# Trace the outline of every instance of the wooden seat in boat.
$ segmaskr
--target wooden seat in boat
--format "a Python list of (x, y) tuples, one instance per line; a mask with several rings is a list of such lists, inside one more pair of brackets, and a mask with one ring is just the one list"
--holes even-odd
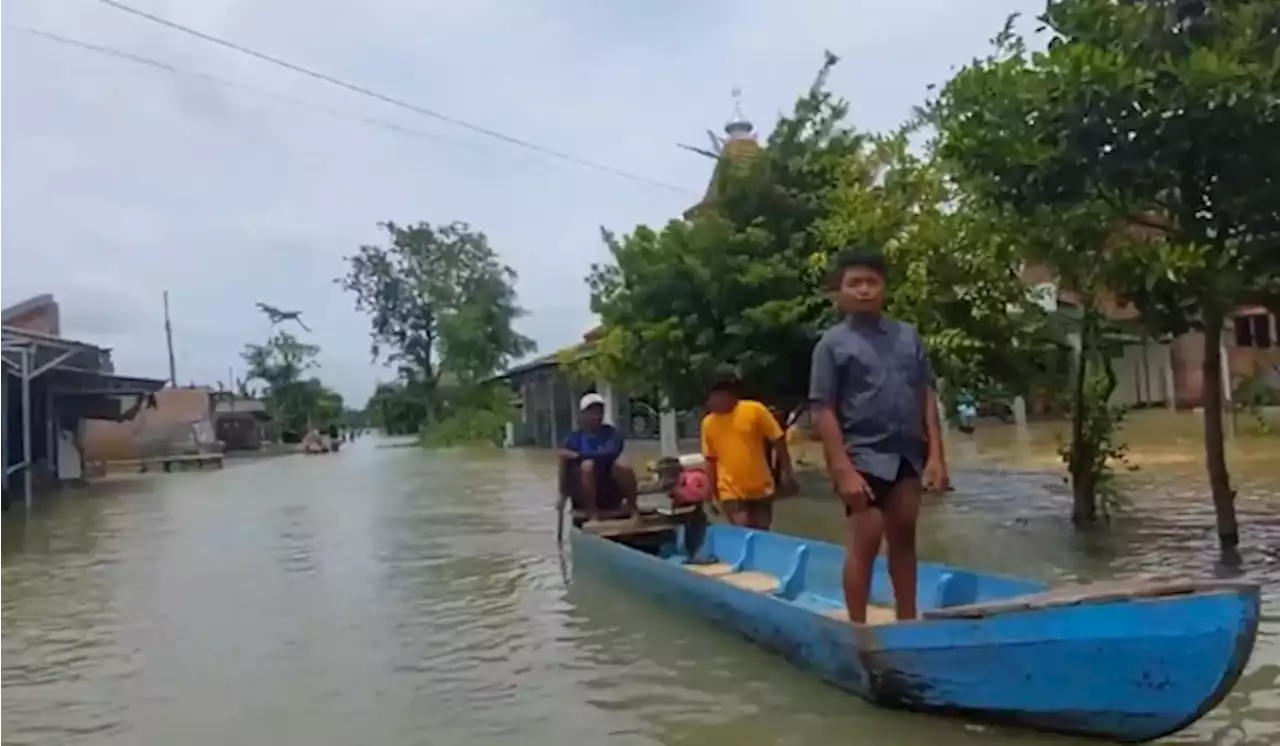
[(718, 577), (730, 574), (734, 572), (731, 565), (721, 562), (702, 565), (693, 564), (685, 565), (687, 569), (698, 574), (710, 577)]
[(726, 563), (715, 563), (703, 565), (690, 564), (683, 567), (697, 574), (716, 579), (742, 589), (763, 593), (776, 593), (781, 587), (781, 580), (775, 576), (755, 571), (734, 571), (732, 566)]
[[(877, 625), (892, 624), (897, 622), (896, 613), (893, 609), (879, 606), (869, 605), (867, 609), (866, 625)], [(824, 616), (846, 622), (849, 621), (847, 609), (838, 608), (824, 612)]]
[(742, 589), (763, 593), (776, 593), (781, 587), (781, 580), (774, 576), (764, 573), (752, 571), (744, 571), (717, 576), (721, 581)]
[(1204, 592), (1236, 590), (1246, 584), (1233, 581), (1144, 578), (1134, 578), (1125, 580), (1066, 585), (1038, 593), (925, 611), (923, 615), (924, 619), (976, 619), (1003, 613), (1018, 612), (1094, 603), (1148, 599)]
[[(773, 575), (754, 571), (743, 571), (735, 572), (731, 564), (720, 562), (705, 565), (689, 564), (684, 566), (687, 570), (706, 577), (713, 578), (742, 589), (763, 593), (775, 593), (781, 588), (781, 580)], [(867, 625), (891, 624), (897, 621), (894, 609), (877, 606), (869, 606), (867, 613)], [(847, 610), (840, 608), (824, 612), (824, 616), (848, 622)]]

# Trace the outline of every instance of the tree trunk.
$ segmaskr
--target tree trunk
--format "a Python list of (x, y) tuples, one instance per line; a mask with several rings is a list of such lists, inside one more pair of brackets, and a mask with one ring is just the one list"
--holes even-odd
[(1224, 553), (1234, 551), (1240, 542), (1235, 507), (1235, 494), (1230, 485), (1230, 477), (1226, 463), (1224, 437), (1224, 405), (1221, 348), (1221, 338), (1224, 322), (1220, 313), (1208, 313), (1205, 318), (1204, 349), (1202, 368), (1204, 442), (1206, 466), (1214, 507), (1220, 547)]
[(1086, 308), (1081, 321), (1080, 336), (1074, 370), (1070, 456), (1068, 466), (1072, 489), (1073, 500), (1072, 523), (1078, 527), (1090, 525), (1096, 521), (1097, 514), (1095, 481), (1092, 472), (1092, 444), (1085, 443), (1086, 389), (1088, 370), (1088, 359), (1093, 327), (1091, 311)]

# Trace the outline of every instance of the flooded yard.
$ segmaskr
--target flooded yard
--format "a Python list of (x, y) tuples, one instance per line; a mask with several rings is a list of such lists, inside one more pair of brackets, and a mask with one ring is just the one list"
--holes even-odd
[[(28, 517), (18, 510), (3, 518), (3, 705), (5, 744), (273, 743), (340, 744), (802, 744), (1003, 744), (1068, 743), (1065, 739), (877, 710), (706, 624), (588, 575), (568, 586), (555, 544), (550, 453), (489, 451), (433, 453), (414, 448), (382, 448), (370, 437), (333, 456), (284, 458), (232, 464), (222, 471), (117, 481), (45, 501)], [(1053, 428), (986, 427), (950, 442), (956, 491), (930, 500), (922, 526), (922, 554), (929, 559), (1052, 580), (1124, 576), (1154, 571), (1218, 575), (1213, 523), (1191, 422), (1187, 445), (1142, 446), (1139, 439), (1173, 427), (1138, 420), (1132, 430), (1139, 470), (1124, 477), (1131, 496), (1108, 529), (1079, 535), (1068, 527), (1069, 494), (1053, 462)], [(1265, 584), (1264, 618), (1252, 665), (1236, 691), (1211, 715), (1169, 744), (1262, 744), (1280, 741), (1280, 462), (1278, 442), (1237, 440), (1231, 448), (1243, 532), (1244, 575)], [(840, 510), (818, 489), (779, 505), (779, 530), (838, 540)]]

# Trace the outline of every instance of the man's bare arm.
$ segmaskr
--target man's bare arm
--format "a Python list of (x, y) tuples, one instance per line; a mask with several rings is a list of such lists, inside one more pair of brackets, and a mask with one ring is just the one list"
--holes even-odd
[(924, 427), (927, 444), (927, 460), (944, 467), (946, 463), (942, 435), (937, 394), (933, 386), (927, 386), (924, 395)]
[(713, 457), (705, 457), (705, 467), (708, 480), (708, 486), (710, 493), (709, 497), (713, 506), (717, 506), (720, 502), (720, 497), (718, 485), (718, 470), (717, 459)]
[(773, 441), (772, 442), (777, 461), (779, 473), (784, 476), (793, 474), (793, 466), (788, 446), (785, 435)]
[(824, 459), (829, 477), (834, 481), (854, 470), (853, 465), (845, 449), (844, 438), (835, 412), (831, 407), (824, 404), (816, 404), (814, 408), (815, 423), (823, 448)]
[(825, 338), (816, 344), (812, 355), (809, 398), (816, 427), (821, 440), (828, 474), (835, 483), (839, 478), (854, 472), (854, 466), (847, 453), (836, 409), (839, 405), (839, 376), (833, 350)]

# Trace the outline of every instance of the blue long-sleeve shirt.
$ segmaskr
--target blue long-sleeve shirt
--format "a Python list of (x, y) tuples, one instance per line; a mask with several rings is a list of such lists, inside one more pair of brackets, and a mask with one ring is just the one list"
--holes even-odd
[(582, 429), (572, 432), (564, 442), (562, 447), (580, 455), (576, 462), (591, 461), (604, 465), (610, 465), (620, 457), (624, 447), (624, 439), (621, 433), (611, 425), (604, 424), (594, 432)]

